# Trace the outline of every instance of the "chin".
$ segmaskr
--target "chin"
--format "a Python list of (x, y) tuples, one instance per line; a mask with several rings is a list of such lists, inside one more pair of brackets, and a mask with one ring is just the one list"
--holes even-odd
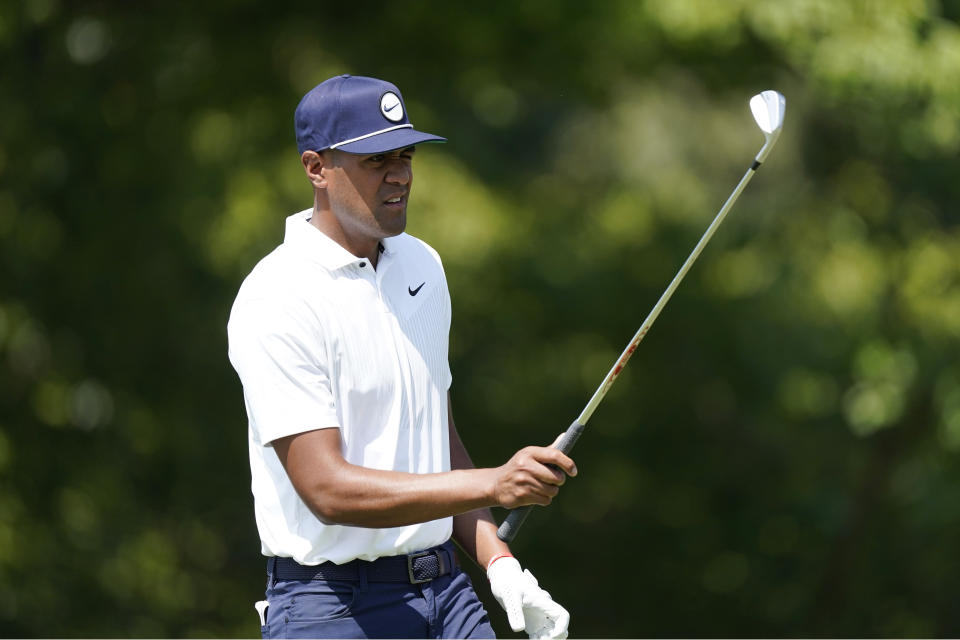
[(380, 226), (384, 237), (390, 237), (398, 235), (404, 232), (406, 227), (406, 216), (405, 213), (402, 215), (397, 217), (382, 221)]

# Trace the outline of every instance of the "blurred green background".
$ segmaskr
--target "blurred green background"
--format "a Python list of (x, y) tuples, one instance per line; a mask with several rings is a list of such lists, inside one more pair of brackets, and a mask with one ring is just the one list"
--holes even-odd
[[(513, 549), (571, 614), (573, 636), (960, 636), (960, 357), (960, 3), (956, 0), (712, 0), (322, 3), (262, 3), (249, 0), (188, 3), (27, 0), (0, 3), (0, 636), (255, 637), (264, 576), (252, 511), (241, 386), (226, 358), (225, 324), (236, 289), (257, 260), (282, 240), (284, 216), (312, 204), (293, 140), (292, 111), (303, 92), (335, 73), (373, 74), (400, 85), (415, 125), (451, 139), (418, 152), (409, 231), (433, 244), (444, 258), (455, 310), (451, 346), (454, 409), (462, 435), (478, 465), (497, 466), (523, 445), (549, 443), (579, 412), (763, 143), (746, 105), (750, 95), (774, 87), (788, 98), (783, 137), (595, 415), (574, 456), (581, 471), (549, 509), (535, 510)], [(514, 638), (478, 573), (473, 571), (499, 633)]]

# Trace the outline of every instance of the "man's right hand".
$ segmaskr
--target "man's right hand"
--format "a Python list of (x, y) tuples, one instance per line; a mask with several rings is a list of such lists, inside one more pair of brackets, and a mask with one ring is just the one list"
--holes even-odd
[[(544, 447), (530, 446), (520, 450), (503, 466), (497, 468), (493, 496), (498, 505), (509, 509), (532, 504), (544, 506), (550, 503), (566, 480), (566, 476), (574, 476), (578, 473), (575, 464), (567, 455), (552, 447)], [(553, 444), (560, 440), (561, 435)]]

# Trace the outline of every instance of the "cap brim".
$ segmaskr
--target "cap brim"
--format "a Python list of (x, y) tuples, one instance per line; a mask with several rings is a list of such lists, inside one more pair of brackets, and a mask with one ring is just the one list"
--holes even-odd
[(407, 128), (405, 129), (397, 129), (364, 139), (338, 146), (337, 149), (356, 154), (370, 154), (387, 152), (408, 147), (425, 142), (447, 142), (445, 138)]

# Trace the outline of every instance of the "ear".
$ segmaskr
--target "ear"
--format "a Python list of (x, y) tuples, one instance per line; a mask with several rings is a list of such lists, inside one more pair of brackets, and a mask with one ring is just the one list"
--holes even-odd
[(320, 189), (325, 189), (327, 185), (326, 177), (324, 172), (325, 164), (325, 159), (322, 154), (311, 150), (307, 150), (301, 156), (301, 162), (308, 179), (315, 188)]

